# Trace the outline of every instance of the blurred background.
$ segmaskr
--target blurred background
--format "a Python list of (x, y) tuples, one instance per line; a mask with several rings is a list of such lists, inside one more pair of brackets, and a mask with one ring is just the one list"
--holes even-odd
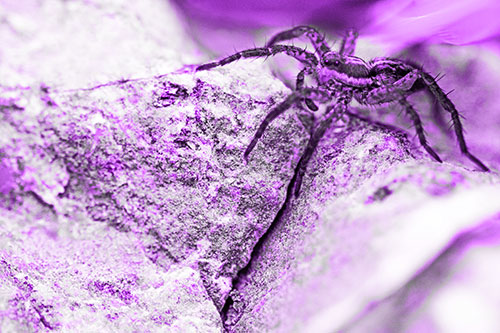
[(190, 31), (194, 38), (207, 48), (215, 52), (222, 50), (227, 51), (228, 44), (235, 48), (248, 47), (255, 39), (255, 35), (261, 36), (273, 30), (291, 27), (295, 25), (306, 24), (315, 25), (331, 35), (342, 34), (347, 28), (355, 28), (365, 37), (389, 50), (401, 49), (410, 45), (426, 42), (431, 43), (447, 43), (457, 45), (463, 45), (472, 43), (498, 41), (500, 30), (500, 21), (497, 17), (500, 12), (500, 2), (495, 0), (446, 0), (442, 1), (416, 0), (323, 0), (312, 1), (298, 0), (293, 1), (283, 0), (270, 1), (260, 0), (241, 1), (235, 0), (174, 0), (181, 13), (185, 18)]

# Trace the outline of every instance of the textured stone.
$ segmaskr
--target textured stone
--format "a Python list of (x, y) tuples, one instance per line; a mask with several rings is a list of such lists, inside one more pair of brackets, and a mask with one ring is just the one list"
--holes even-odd
[[(7, 135), (2, 143), (4, 172), (11, 174), (11, 180), (2, 187), (12, 189), (3, 195), (3, 239), (12, 248), (3, 253), (4, 265), (13, 265), (12, 258), (19, 255), (24, 265), (31, 266), (37, 258), (47, 260), (44, 286), (53, 296), (65, 289), (64, 302), (55, 304), (49, 297), (44, 302), (57, 310), (48, 325), (67, 329), (78, 324), (64, 314), (80, 317), (83, 307), (71, 306), (70, 298), (92, 298), (96, 294), (113, 294), (127, 307), (127, 312), (108, 318), (117, 328), (127, 324), (126, 319), (144, 321), (144, 317), (135, 315), (129, 304), (142, 302), (147, 295), (135, 292), (151, 285), (144, 282), (148, 269), (155, 269), (161, 276), (157, 280), (174, 281), (176, 274), (181, 274), (187, 282), (164, 282), (164, 289), (176, 291), (181, 299), (188, 297), (182, 289), (193, 281), (198, 291), (187, 292), (192, 299), (181, 303), (155, 294), (146, 308), (152, 317), (161, 306), (169, 309), (172, 318), (153, 322), (174, 328), (186, 325), (192, 309), (185, 311), (188, 301), (205, 309), (196, 313), (216, 327), (212, 311), (221, 309), (232, 286), (231, 281), (250, 259), (251, 249), (271, 223), (284, 200), (286, 186), (293, 173), (292, 162), (298, 158), (297, 147), (306, 137), (290, 139), (295, 133), (303, 131), (301, 123), (293, 113), (281, 118), (262, 139), (247, 166), (241, 156), (261, 118), (274, 103), (273, 99), (282, 98), (284, 86), (254, 65), (241, 71), (237, 77), (183, 73), (142, 80), (113, 83), (90, 89), (51, 93), (46, 89), (4, 89), (2, 129)], [(87, 247), (89, 252), (79, 264), (93, 267), (95, 277), (88, 278), (77, 273), (67, 276), (66, 284), (75, 286), (72, 290), (50, 286), (62, 269), (54, 258), (48, 258), (56, 247), (65, 262)], [(124, 237), (142, 272), (125, 290), (121, 281), (131, 274), (138, 275), (137, 269), (125, 269), (130, 263), (121, 258), (119, 243)], [(5, 291), (7, 301), (15, 297), (17, 281), (10, 272), (18, 268), (9, 268), (3, 278), (12, 287)], [(8, 317), (24, 325), (34, 325), (36, 314)], [(46, 239), (39, 241), (29, 236), (14, 240), (34, 228)], [(92, 246), (73, 238), (73, 233), (92, 240)], [(26, 271), (30, 281), (37, 272), (36, 268)], [(39, 247), (37, 256), (26, 250), (33, 246)], [(64, 270), (74, 269), (70, 263), (64, 263)], [(196, 329), (205, 332), (203, 320)], [(250, 76), (260, 72), (260, 81)], [(98, 259), (103, 249), (107, 259)], [(213, 303), (205, 304), (207, 294)], [(217, 80), (217, 86), (211, 85), (210, 80)], [(30, 222), (22, 227), (22, 219)], [(9, 225), (8, 219), (19, 222)], [(121, 264), (125, 272), (118, 273)], [(126, 293), (126, 301), (119, 295)], [(12, 313), (12, 306), (4, 311)]]
[[(454, 331), (462, 327), (486, 331), (495, 324), (496, 311), (475, 311), (483, 317), (451, 319), (445, 317), (461, 299), (463, 309), (494, 309), (498, 299), (492, 266), (477, 263), (494, 261), (498, 254), (487, 246), (498, 244), (498, 175), (475, 172), (469, 161), (461, 156), (454, 138), (430, 121), (431, 102), (419, 93), (409, 99), (422, 114), (430, 142), (446, 163), (434, 163), (404, 130), (381, 125), (378, 121), (406, 129), (408, 122), (392, 104), (377, 110), (355, 106), (350, 110), (360, 115), (329, 129), (310, 162), (298, 200), (286, 194), (315, 117), (295, 106), (270, 125), (245, 164), (242, 155), (264, 116), (290, 92), (269, 70), (270, 61), (247, 60), (196, 74), (190, 64), (202, 61), (167, 3), (112, 1), (47, 1), (26, 5), (10, 2), (2, 5), (0, 34), (9, 46), (1, 50), (0, 134), (0, 330), (8, 332), (67, 331), (166, 332), (233, 332), (354, 331)], [(441, 47), (416, 47), (395, 56), (421, 62), (429, 72), (448, 74), (439, 82), (445, 90), (457, 89), (451, 96), (463, 116), (470, 150), (494, 170), (500, 163), (500, 141), (496, 140), (500, 113), (498, 109), (498, 56), (482, 47), (455, 48)], [(357, 54), (367, 59), (377, 55), (374, 47), (361, 38)], [(297, 69), (282, 67), (280, 61), (274, 62), (277, 76)], [(217, 34), (229, 51), (233, 43)], [(202, 42), (217, 45), (211, 38)]]

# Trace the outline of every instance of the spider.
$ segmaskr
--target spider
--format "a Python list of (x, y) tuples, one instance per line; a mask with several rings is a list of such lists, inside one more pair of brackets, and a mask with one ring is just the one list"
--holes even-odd
[[(401, 60), (388, 58), (376, 58), (366, 62), (362, 59), (353, 55), (358, 34), (353, 30), (348, 31), (343, 38), (339, 51), (332, 51), (325, 41), (324, 36), (312, 26), (298, 26), (274, 35), (265, 46), (241, 51), (220, 60), (198, 66), (195, 71), (209, 70), (215, 67), (227, 65), (241, 58), (251, 58), (266, 57), (283, 54), (293, 57), (304, 65), (303, 69), (297, 74), (295, 90), (269, 112), (260, 125), (257, 131), (244, 153), (246, 160), (269, 124), (281, 114), (291, 107), (302, 102), (312, 111), (318, 111), (316, 103), (327, 104), (326, 110), (310, 137), (304, 152), (297, 165), (294, 193), (295, 197), (299, 196), (302, 181), (308, 163), (320, 140), (333, 121), (348, 114), (348, 105), (354, 99), (364, 105), (378, 105), (395, 101), (400, 104), (413, 122), (420, 144), (438, 163), (443, 161), (427, 142), (422, 122), (418, 113), (407, 100), (408, 96), (418, 91), (426, 89), (450, 115), (461, 152), (484, 172), (490, 171), (479, 159), (469, 152), (464, 137), (460, 116), (454, 105), (437, 83), (435, 78), (420, 67)], [(312, 53), (296, 46), (276, 44), (306, 35), (316, 52)], [(313, 87), (305, 87), (305, 75), (312, 77), (317, 85)]]

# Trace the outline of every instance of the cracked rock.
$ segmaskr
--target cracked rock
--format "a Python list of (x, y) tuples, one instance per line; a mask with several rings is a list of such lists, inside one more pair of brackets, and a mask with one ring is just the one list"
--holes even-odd
[[(376, 110), (353, 105), (350, 118), (328, 130), (311, 159), (297, 199), (292, 194), (296, 166), (318, 117), (296, 105), (271, 123), (246, 162), (242, 156), (264, 116), (291, 92), (269, 72), (268, 62), (247, 60), (196, 74), (193, 63), (200, 62), (194, 46), (179, 24), (163, 24), (174, 16), (169, 6), (146, 1), (139, 4), (110, 0), (101, 3), (48, 0), (29, 8), (2, 9), (0, 31), (14, 47), (2, 51), (0, 105), (0, 332), (158, 332), (396, 332), (405, 331), (455, 332), (464, 329), (487, 332), (498, 326), (496, 272), (492, 264), (498, 257), (499, 174), (475, 172), (460, 155), (453, 138), (429, 120), (430, 101), (418, 94), (410, 100), (422, 114), (430, 141), (446, 162), (434, 163), (418, 145), (396, 107), (389, 105)], [(466, 139), (472, 151), (494, 170), (499, 161), (497, 80), (494, 74), (498, 58), (478, 48), (415, 48), (397, 56), (418, 59), (431, 73), (446, 72), (448, 77), (439, 82), (445, 90), (458, 89), (451, 97), (466, 118)], [(448, 319), (457, 304), (474, 316)], [(103, 30), (92, 44), (82, 43), (97, 25)], [(53, 38), (48, 48), (37, 47), (46, 36)], [(102, 57), (109, 44), (116, 45), (111, 56)], [(64, 54), (79, 51), (78, 63)], [(46, 22), (43, 13), (54, 13)]]
[[(2, 147), (3, 163), (15, 179), (8, 184), (11, 188), (2, 207), (18, 220), (39, 218), (37, 229), (47, 241), (39, 243), (41, 256), (58, 242), (70, 242), (71, 234), (67, 235), (61, 230), (82, 225), (81, 234), (87, 228), (118, 231), (117, 238), (132, 235), (137, 243), (132, 245), (143, 263), (164, 271), (166, 275), (184, 269), (204, 290), (211, 299), (216, 309), (221, 309), (232, 286), (232, 280), (250, 259), (252, 248), (271, 223), (284, 200), (288, 180), (293, 174), (292, 161), (297, 152), (293, 153), (302, 140), (290, 141), (294, 133), (303, 131), (301, 123), (292, 113), (276, 122), (276, 128), (263, 137), (247, 166), (242, 155), (262, 115), (275, 103), (273, 98), (282, 98), (284, 86), (262, 71), (261, 81), (266, 78), (270, 84), (256, 86), (248, 71), (237, 79), (247, 82), (242, 89), (236, 89), (235, 79), (221, 76), (216, 87), (200, 74), (197, 78), (190, 72), (149, 79), (114, 83), (84, 90), (58, 91), (49, 94), (51, 103), (46, 104), (47, 92), (32, 89), (4, 90), (3, 129), (9, 134)], [(89, 298), (103, 290), (114, 295), (121, 290), (115, 281), (126, 278), (114, 271), (115, 278), (103, 277), (81, 281)], [(64, 311), (80, 311), (81, 307), (69, 307), (73, 292), (69, 289)], [(29, 224), (13, 231), (17, 236), (35, 227)], [(30, 239), (21, 239), (9, 243), (24, 248)], [(54, 324), (64, 328), (64, 317), (54, 315)], [(123, 326), (120, 314), (108, 320)], [(96, 247), (88, 265), (98, 265), (91, 259), (101, 251)], [(172, 311), (172, 317), (181, 318), (188, 314)], [(33, 258), (23, 257), (24, 265), (29, 265)], [(51, 273), (60, 267), (48, 265), (47, 270)], [(174, 319), (165, 321), (165, 325), (174, 325)], [(141, 303), (141, 296), (135, 296), (134, 302)], [(4, 259), (7, 264), (11, 255), (6, 253)], [(5, 293), (16, 293), (14, 287)], [(34, 267), (28, 274), (37, 274)]]

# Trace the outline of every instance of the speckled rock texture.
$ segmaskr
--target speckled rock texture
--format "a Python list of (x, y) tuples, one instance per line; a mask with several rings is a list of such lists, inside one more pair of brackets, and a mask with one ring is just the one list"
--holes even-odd
[[(500, 186), (497, 172), (485, 173), (475, 171), (460, 154), (453, 137), (430, 120), (431, 103), (424, 94), (411, 97), (411, 102), (423, 113), (430, 140), (446, 161), (442, 164), (436, 163), (420, 151), (403, 131), (377, 123), (394, 124), (402, 128), (409, 127), (404, 117), (395, 117), (401, 110), (391, 105), (375, 112), (372, 108), (357, 108), (357, 115), (369, 117), (371, 121), (357, 117), (352, 118), (347, 126), (327, 132), (311, 161), (304, 182), (303, 195), (287, 202), (266, 240), (261, 243), (248, 269), (240, 276), (230, 297), (230, 305), (226, 315), (226, 328), (232, 332), (446, 332), (450, 331), (465, 332), (479, 327), (489, 332), (500, 325), (497, 319), (498, 312), (488, 309), (498, 302), (498, 289), (493, 286), (498, 273), (496, 268), (480, 268), (481, 264), (489, 267), (485, 259), (498, 255), (500, 212)], [(450, 79), (439, 83), (447, 90), (452, 82), (457, 91), (451, 95), (466, 120), (468, 142), (474, 151), (485, 157), (493, 168), (498, 165), (498, 141), (493, 133), (499, 122), (499, 108), (496, 95), (498, 79), (498, 57), (484, 49), (473, 47), (466, 50), (443, 46), (408, 51), (412, 57), (428, 64), (428, 70), (444, 69)], [(437, 61), (438, 55), (446, 55), (443, 61)], [(488, 287), (478, 288), (477, 283)]]
[[(500, 326), (498, 312), (500, 271), (492, 263), (498, 260), (500, 239), (500, 188), (497, 170), (500, 163), (500, 141), (496, 140), (500, 120), (498, 66), (499, 56), (479, 46), (463, 48), (439, 46), (409, 49), (396, 56), (424, 63), (430, 73), (446, 72), (447, 76), (439, 82), (446, 91), (456, 88), (451, 97), (464, 117), (468, 147), (493, 170), (489, 173), (478, 172), (460, 153), (453, 136), (431, 121), (432, 102), (422, 93), (409, 99), (422, 114), (429, 140), (445, 162), (434, 163), (420, 147), (399, 108), (390, 104), (377, 109), (352, 105), (351, 116), (329, 128), (309, 163), (299, 198), (292, 195), (295, 168), (323, 108), (314, 114), (297, 105), (271, 123), (246, 162), (242, 155), (265, 115), (291, 92), (282, 81), (272, 75), (270, 61), (248, 60), (203, 72), (195, 72), (193, 63), (203, 61), (179, 22), (159, 24), (177, 16), (167, 4), (107, 0), (98, 5), (90, 1), (48, 1), (24, 7), (11, 3), (2, 6), (0, 32), (22, 51), (2, 50), (0, 101), (0, 332), (489, 332)], [(104, 30), (95, 43), (79, 45), (92, 31), (94, 23)], [(52, 32), (62, 52), (54, 52), (55, 46), (37, 48)], [(379, 56), (361, 40), (359, 50), (361, 56)], [(103, 57), (111, 42), (116, 44), (115, 54)], [(54, 12), (47, 21), (41, 20), (44, 12)], [(64, 53), (81, 54), (78, 62)], [(121, 35), (109, 27), (125, 28)]]
[[(72, 236), (64, 234), (63, 230), (88, 226), (110, 233), (109, 244), (129, 238), (131, 255), (142, 258), (137, 267), (149, 266), (170, 275), (181, 271), (198, 284), (192, 294), (202, 302), (208, 297), (213, 301), (211, 310), (221, 309), (232, 286), (231, 281), (249, 260), (253, 246), (270, 225), (285, 198), (285, 187), (294, 170), (290, 166), (294, 148), (306, 139), (289, 140), (294, 134), (303, 130), (292, 113), (278, 122), (281, 126), (263, 139), (263, 144), (279, 148), (274, 154), (262, 154), (263, 147), (256, 150), (257, 156), (246, 166), (241, 155), (258, 122), (258, 117), (274, 103), (269, 97), (279, 98), (283, 93), (284, 86), (263, 72), (260, 78), (269, 80), (271, 85), (259, 86), (250, 77), (250, 71), (239, 79), (247, 83), (243, 89), (230, 89), (238, 79), (220, 75), (217, 87), (201, 75), (196, 77), (191, 73), (175, 74), (149, 79), (110, 84), (93, 89), (51, 93), (43, 89), (4, 90), (2, 129), (8, 135), (2, 145), (4, 173), (14, 180), (3, 186), (11, 188), (4, 196), (3, 206), (13, 224), (4, 219), (2, 225), (13, 232), (13, 240), (4, 239), (9, 248), (28, 248), (27, 244), (33, 241), (30, 237), (17, 239), (19, 235), (34, 229), (40, 238), (38, 257), (45, 258), (59, 242), (71, 244)], [(127, 275), (138, 275), (137, 268), (127, 269), (128, 262), (121, 263), (125, 272), (114, 271), (112, 262), (107, 262), (113, 276), (81, 277), (78, 269), (67, 273), (66, 280), (75, 279), (90, 296), (99, 291), (97, 285), (119, 298), (123, 288), (128, 297), (143, 301), (126, 288), (155, 288), (147, 283), (142, 273), (123, 287), (115, 281), (127, 281)], [(68, 289), (62, 301), (66, 307), (73, 307), (69, 299), (77, 296)], [(97, 255), (101, 252), (96, 248), (88, 259), (87, 265), (98, 265)], [(40, 220), (34, 225), (18, 225), (24, 219), (35, 220), (39, 213)], [(121, 257), (109, 253), (108, 245), (102, 244), (107, 257)], [(157, 276), (156, 284), (174, 287)], [(132, 320), (119, 313), (113, 321)], [(51, 269), (61, 269), (49, 265), (47, 274), (58, 274)], [(23, 265), (30, 265), (33, 258), (26, 256)], [(171, 315), (181, 318), (189, 314), (175, 312)], [(69, 251), (79, 252), (85, 248), (84, 244)], [(19, 269), (6, 261), (10, 266), (8, 273)], [(50, 283), (44, 287), (57, 294)], [(54, 314), (54, 325), (62, 319)], [(37, 274), (34, 267), (25, 274)]]

